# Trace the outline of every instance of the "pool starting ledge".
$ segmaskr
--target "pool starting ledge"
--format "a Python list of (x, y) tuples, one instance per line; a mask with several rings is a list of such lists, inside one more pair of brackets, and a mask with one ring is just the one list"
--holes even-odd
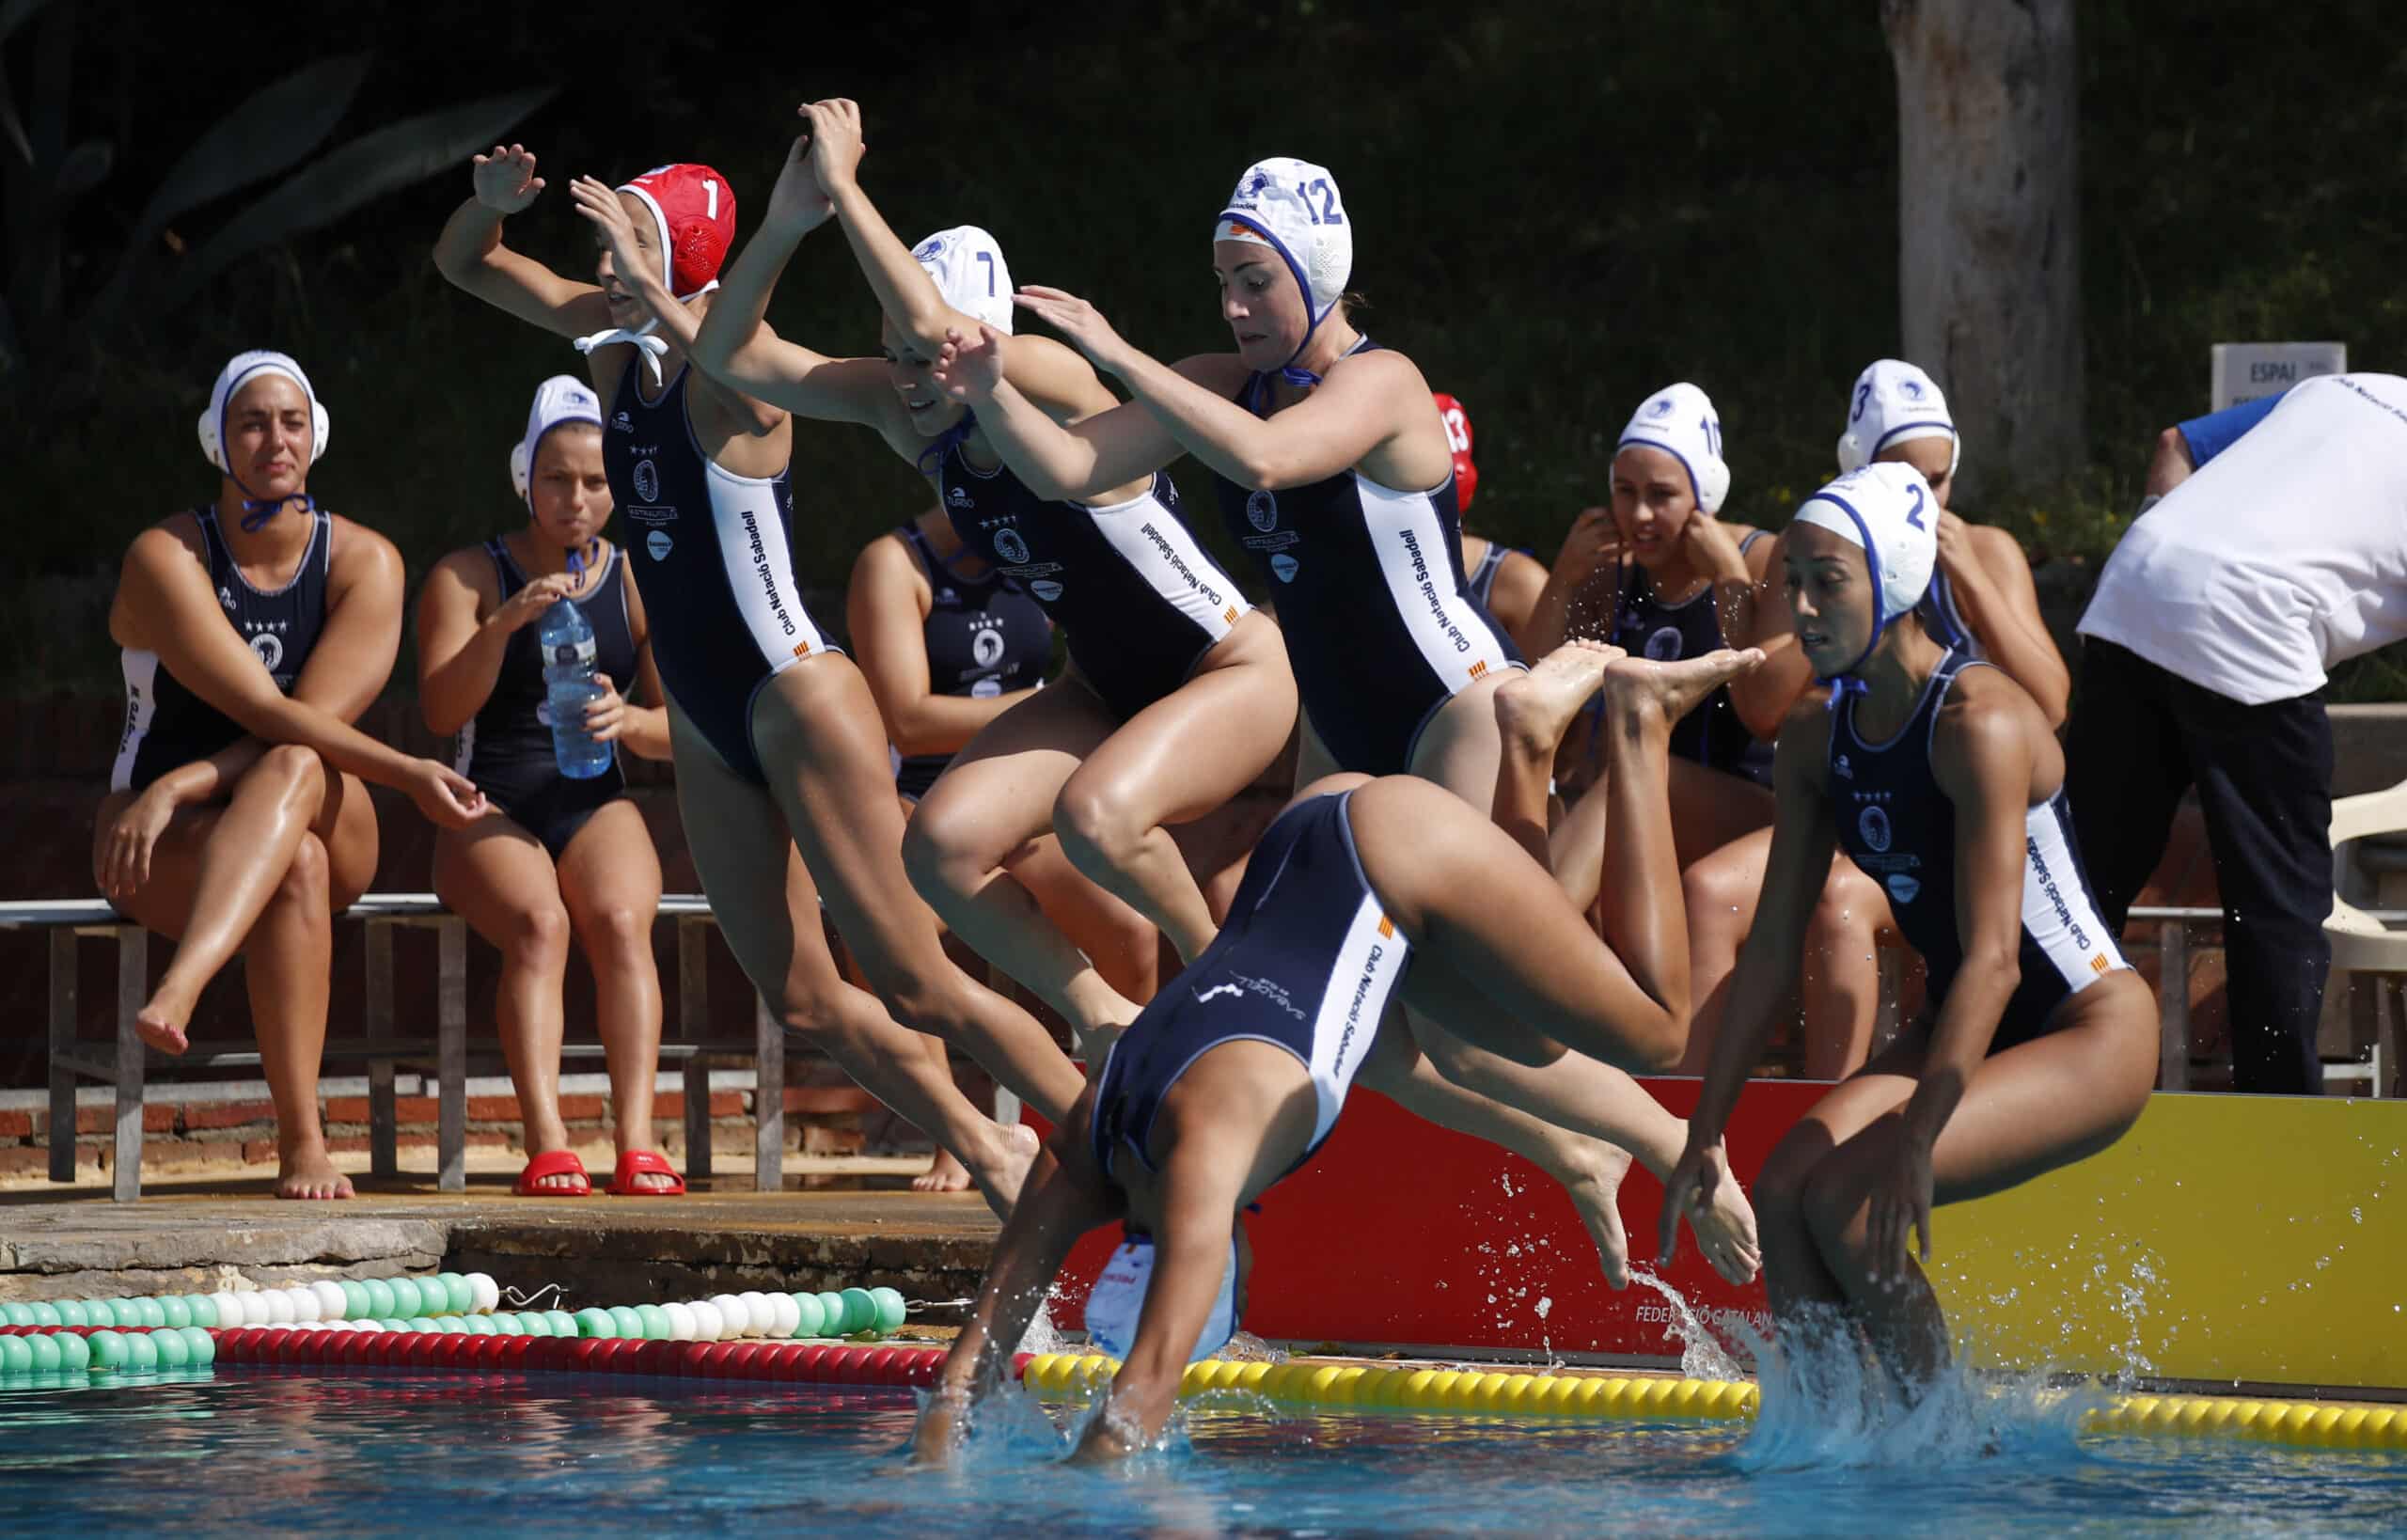
[[(2131, 1132), (2106, 1152), (2011, 1191), (1937, 1211), (1931, 1278), (1974, 1363), (2022, 1372), (2041, 1369), (2184, 1390), (2262, 1390), (2387, 1400), (2407, 1396), (2407, 1101), (2157, 1094)], [(1675, 1368), (1682, 1354), (1682, 1307), (1650, 1287), (1611, 1291), (1567, 1196), (1534, 1167), (1488, 1144), (1422, 1123), (1375, 1092), (1358, 1089), (1328, 1145), (1248, 1220), (1256, 1258), (1244, 1328), (1267, 1339), (1436, 1359), (1518, 1352), (1623, 1366)], [(1769, 1151), (1828, 1086), (1761, 1080), (1749, 1086), (1726, 1137), (1734, 1171), (1750, 1186)], [(1679, 1257), (1661, 1278), (1725, 1347), (1743, 1345), (1731, 1327), (1768, 1325), (1761, 1284), (1735, 1288), (1709, 1271), (1684, 1233)], [(1074, 1249), (1056, 1297), (1055, 1320), (1077, 1321), (1086, 1287), (1119, 1237), (1107, 1228)], [(1653, 1252), (1660, 1186), (1633, 1171), (1620, 1202), (1634, 1255)], [(1642, 1082), (1676, 1115), (1693, 1107), (1698, 1081), (1667, 1077)]]

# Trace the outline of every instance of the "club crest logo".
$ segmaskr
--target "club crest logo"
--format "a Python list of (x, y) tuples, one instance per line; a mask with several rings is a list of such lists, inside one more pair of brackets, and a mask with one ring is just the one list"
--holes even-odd
[(249, 636), (248, 645), (272, 675), (283, 660), (284, 647), (281, 638), (273, 633), (263, 632)]
[(1275, 495), (1266, 491), (1255, 491), (1249, 496), (1246, 509), (1248, 521), (1257, 531), (1266, 533), (1277, 527), (1278, 512)]
[(1030, 559), (1030, 551), (1023, 537), (1015, 529), (1005, 527), (997, 531), (993, 538), (993, 544), (998, 555), (1006, 562), (1014, 564), (1024, 564)]
[(1656, 661), (1674, 661), (1682, 656), (1682, 634), (1676, 626), (1666, 625), (1657, 629), (1648, 636), (1642, 650), (1646, 658)]
[(1859, 813), (1859, 832), (1866, 845), (1875, 853), (1883, 853), (1889, 850), (1894, 836), (1889, 817), (1884, 808), (1876, 804), (1864, 807)]
[(633, 471), (633, 485), (638, 500), (648, 503), (656, 502), (659, 493), (659, 479), (653, 461), (646, 459), (637, 462)]

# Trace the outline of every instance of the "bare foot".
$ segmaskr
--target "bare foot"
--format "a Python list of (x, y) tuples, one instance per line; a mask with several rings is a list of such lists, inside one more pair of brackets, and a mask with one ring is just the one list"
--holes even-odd
[(1508, 679), (1494, 694), (1494, 708), (1506, 744), (1533, 757), (1550, 758), (1572, 721), (1599, 686), (1609, 666), (1627, 655), (1624, 650), (1595, 639), (1574, 638), (1546, 656), (1527, 672)]
[(160, 990), (137, 1013), (134, 1030), (142, 1041), (164, 1053), (181, 1056), (190, 1046), (186, 1029), (197, 999), (163, 981)]
[(351, 1181), (334, 1167), (322, 1140), (287, 1148), (280, 1154), (277, 1196), (281, 1199), (308, 1200), (350, 1199), (354, 1196)]
[(997, 1129), (1000, 1137), (996, 1145), (995, 1163), (981, 1171), (971, 1171), (970, 1175), (984, 1200), (999, 1217), (1007, 1220), (1041, 1146), (1034, 1130), (1021, 1124)]
[[(676, 1192), (680, 1179), (673, 1173), (655, 1171), (637, 1171), (629, 1177), (629, 1186), (638, 1192)], [(650, 1125), (637, 1129), (631, 1129), (617, 1138), (614, 1147), (622, 1154), (628, 1151), (660, 1151), (662, 1147)]]
[(1594, 1168), (1579, 1174), (1557, 1174), (1597, 1249), (1608, 1282), (1615, 1291), (1627, 1288), (1630, 1276), (1627, 1234), (1618, 1209), (1618, 1190), (1633, 1158), (1628, 1153), (1600, 1140), (1588, 1140), (1597, 1156)]
[(1667, 726), (1685, 715), (1718, 687), (1761, 664), (1766, 656), (1760, 649), (1724, 649), (1692, 659), (1663, 662), (1625, 656), (1608, 667), (1604, 681), (1605, 698), (1617, 721), (1627, 726), (1652, 720)]
[(936, 1153), (929, 1171), (912, 1180), (912, 1190), (923, 1192), (955, 1192), (968, 1190), (971, 1184), (968, 1171), (949, 1152), (939, 1149)]
[(1688, 1217), (1703, 1255), (1721, 1276), (1732, 1283), (1743, 1285), (1754, 1281), (1760, 1268), (1760, 1250), (1755, 1217), (1735, 1176), (1727, 1170), (1726, 1163), (1722, 1166), (1710, 1204), (1701, 1210), (1691, 1209)]

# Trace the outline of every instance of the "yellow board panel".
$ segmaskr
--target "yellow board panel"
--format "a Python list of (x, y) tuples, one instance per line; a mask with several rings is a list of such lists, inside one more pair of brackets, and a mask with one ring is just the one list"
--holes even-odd
[(2107, 1152), (2007, 1192), (1937, 1211), (1932, 1278), (1955, 1328), (1988, 1363), (2107, 1374), (2125, 1369), (2175, 1379), (2407, 1390), (2407, 1101), (2157, 1094), (2132, 1131)]

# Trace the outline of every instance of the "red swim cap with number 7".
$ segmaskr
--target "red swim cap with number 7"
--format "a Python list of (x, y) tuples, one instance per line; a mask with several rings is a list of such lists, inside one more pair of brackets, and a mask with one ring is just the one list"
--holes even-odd
[(726, 180), (713, 168), (700, 164), (680, 163), (653, 168), (616, 189), (639, 198), (653, 214), (656, 244), (667, 258), (670, 291), (681, 297), (690, 297), (715, 282), (731, 246), (735, 228), (735, 197)]

